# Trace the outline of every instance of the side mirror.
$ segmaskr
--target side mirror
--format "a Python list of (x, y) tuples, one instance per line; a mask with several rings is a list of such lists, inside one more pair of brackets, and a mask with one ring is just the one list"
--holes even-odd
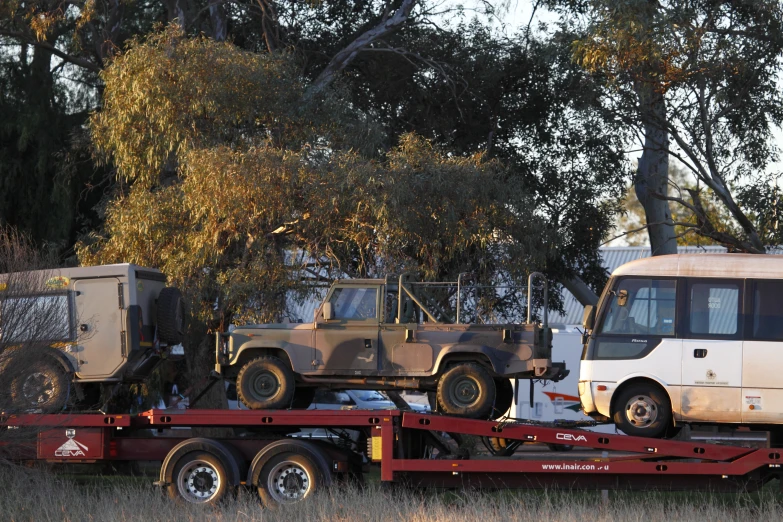
[(595, 307), (592, 305), (587, 305), (584, 309), (583, 322), (582, 324), (585, 330), (592, 330), (594, 326), (595, 318)]
[(325, 302), (323, 305), (322, 310), (322, 314), (325, 321), (328, 321), (334, 318), (333, 313), (332, 303), (330, 302)]

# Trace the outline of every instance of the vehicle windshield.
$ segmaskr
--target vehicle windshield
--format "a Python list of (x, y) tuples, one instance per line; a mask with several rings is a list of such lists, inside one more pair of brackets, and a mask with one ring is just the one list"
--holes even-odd
[(377, 391), (371, 390), (356, 390), (353, 392), (357, 398), (362, 401), (370, 402), (375, 401), (387, 401), (389, 400), (386, 396), (381, 393)]
[(598, 333), (605, 334), (630, 335), (650, 335), (669, 336), (674, 334), (675, 322), (676, 284), (674, 280), (628, 278), (620, 281), (611, 294), (604, 320)]

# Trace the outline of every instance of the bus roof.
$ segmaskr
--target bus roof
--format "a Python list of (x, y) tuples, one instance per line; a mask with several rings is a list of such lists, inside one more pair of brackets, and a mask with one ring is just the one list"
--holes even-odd
[(627, 263), (615, 269), (611, 276), (643, 275), (648, 276), (676, 276), (742, 278), (762, 278), (783, 279), (783, 257), (774, 255), (740, 254), (705, 254), (684, 254), (659, 256), (641, 259)]

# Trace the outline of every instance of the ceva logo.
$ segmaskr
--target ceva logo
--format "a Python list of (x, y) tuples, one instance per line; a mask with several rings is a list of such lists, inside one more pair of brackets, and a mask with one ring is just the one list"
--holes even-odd
[(556, 433), (556, 439), (560, 440), (577, 442), (582, 441), (587, 442), (585, 435), (580, 435), (576, 436), (568, 433)]
[(75, 430), (66, 430), (66, 435), (69, 439), (55, 451), (55, 456), (60, 457), (70, 457), (85, 456), (84, 452), (88, 451), (88, 447), (80, 442), (74, 440), (75, 434)]

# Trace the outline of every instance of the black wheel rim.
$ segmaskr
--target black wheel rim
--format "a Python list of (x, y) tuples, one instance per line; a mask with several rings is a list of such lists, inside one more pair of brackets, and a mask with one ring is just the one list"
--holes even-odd
[(453, 403), (454, 403), (461, 407), (467, 407), (473, 405), (478, 401), (481, 392), (479, 383), (473, 378), (466, 376), (460, 376), (454, 383), (450, 390), (450, 397)]
[(36, 372), (28, 375), (24, 380), (22, 384), (22, 394), (27, 403), (35, 406), (39, 406), (44, 404), (51, 400), (55, 390), (54, 381), (49, 375), (41, 372)]
[(279, 380), (275, 374), (267, 370), (261, 370), (254, 374), (250, 380), (250, 386), (252, 394), (257, 398), (263, 400), (268, 400), (276, 395), (280, 387)]

